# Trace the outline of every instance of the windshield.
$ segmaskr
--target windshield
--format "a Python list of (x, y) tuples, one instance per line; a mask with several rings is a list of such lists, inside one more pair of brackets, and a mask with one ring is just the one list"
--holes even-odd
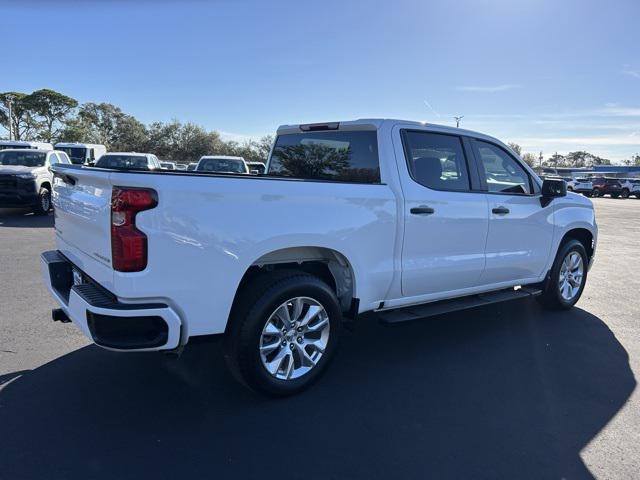
[(115, 155), (103, 155), (95, 164), (96, 167), (118, 169), (141, 169), (148, 170), (149, 168), (147, 158), (143, 156)]
[(198, 170), (212, 172), (246, 173), (245, 165), (242, 160), (230, 159), (203, 159), (200, 164)]
[(0, 145), (0, 150), (9, 149), (27, 149), (32, 148), (28, 145)]
[(32, 151), (26, 149), (23, 151), (4, 151), (0, 152), (0, 165), (13, 166), (18, 166), (37, 167), (44, 166), (46, 158), (46, 153), (42, 152)]
[(85, 163), (84, 162), (86, 158), (86, 153), (87, 149), (84, 147), (61, 147), (57, 146), (56, 150), (65, 152), (70, 158), (72, 163), (77, 164)]

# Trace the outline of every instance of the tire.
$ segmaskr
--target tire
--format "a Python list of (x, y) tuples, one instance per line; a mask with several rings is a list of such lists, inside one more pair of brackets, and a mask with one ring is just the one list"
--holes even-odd
[[(546, 307), (552, 309), (568, 309), (574, 306), (580, 298), (584, 289), (587, 280), (588, 260), (585, 248), (578, 240), (570, 239), (562, 244), (559, 249), (548, 277), (543, 284), (543, 293), (538, 298), (541, 304)], [(569, 263), (566, 265), (571, 265), (571, 260), (577, 258), (573, 255), (579, 255), (581, 263), (580, 265), (582, 272), (577, 290), (571, 291), (567, 289), (563, 290), (561, 286), (563, 284), (561, 274), (566, 278), (564, 265), (566, 259)], [(575, 276), (579, 269), (572, 270), (571, 278), (575, 281)], [(575, 284), (567, 279), (570, 288), (576, 288)], [(570, 294), (565, 296), (565, 293)]]
[(621, 193), (621, 197), (626, 199), (627, 198), (629, 197), (629, 190), (625, 188), (626, 189), (623, 189)]
[(601, 196), (601, 193), (599, 188), (594, 188), (592, 192), (592, 197), (597, 198)]
[[(342, 315), (339, 303), (334, 292), (325, 282), (314, 276), (298, 271), (284, 270), (260, 275), (243, 287), (236, 298), (225, 337), (225, 360), (235, 378), (254, 391), (275, 397), (289, 396), (306, 389), (320, 377), (328, 365), (336, 350), (342, 329)], [(294, 320), (301, 320), (308, 312), (321, 310), (309, 321), (301, 335), (302, 323), (286, 325), (284, 318), (287, 314)], [(300, 314), (296, 316), (296, 305), (302, 305), (298, 310)], [(311, 331), (318, 326), (322, 326), (322, 330)]]
[(567, 191), (569, 192), (573, 192), (574, 191), (573, 187), (569, 187), (571, 186), (567, 187)]
[(48, 213), (51, 208), (51, 195), (50, 191), (46, 188), (42, 187), (39, 192), (37, 202), (33, 210), (36, 215), (44, 215), (48, 214)]

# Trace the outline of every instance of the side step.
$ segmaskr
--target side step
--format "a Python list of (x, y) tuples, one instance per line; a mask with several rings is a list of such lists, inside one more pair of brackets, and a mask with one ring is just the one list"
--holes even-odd
[(516, 290), (514, 289), (507, 289), (476, 295), (472, 295), (448, 300), (444, 300), (425, 304), (385, 311), (378, 312), (377, 316), (382, 323), (390, 325), (422, 319), (428, 317), (506, 301), (527, 298), (531, 298), (542, 294), (542, 290), (531, 287), (522, 287)]

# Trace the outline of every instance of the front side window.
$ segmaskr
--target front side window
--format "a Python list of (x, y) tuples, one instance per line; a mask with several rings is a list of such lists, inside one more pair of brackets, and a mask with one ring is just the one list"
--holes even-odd
[(411, 176), (417, 182), (426, 187), (437, 190), (458, 191), (470, 191), (470, 186), (467, 165), (460, 137), (444, 134), (416, 131), (405, 131), (403, 135), (403, 142)]
[(517, 161), (498, 146), (482, 141), (476, 140), (475, 145), (478, 158), (483, 171), (480, 175), (484, 175), (487, 187), (489, 193), (522, 194), (532, 194), (529, 175)]
[(314, 131), (279, 135), (276, 140), (268, 167), (268, 175), (288, 177), (301, 179), (338, 181), (356, 183), (380, 183), (380, 173), (377, 144), (377, 135), (375, 131)]
[(59, 161), (58, 157), (56, 153), (52, 153), (49, 157), (49, 164), (52, 165), (59, 163)]

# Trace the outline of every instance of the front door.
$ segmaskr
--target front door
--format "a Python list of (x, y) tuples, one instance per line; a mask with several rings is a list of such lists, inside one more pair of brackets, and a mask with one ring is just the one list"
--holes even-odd
[(489, 227), (486, 250), (486, 265), (481, 280), (481, 284), (514, 283), (520, 280), (539, 278), (548, 262), (553, 237), (553, 205), (542, 207), (540, 199), (540, 189), (531, 176), (519, 162), (500, 146), (485, 141), (473, 140), (474, 152), (479, 165), (481, 180), (486, 186), (489, 205)]

